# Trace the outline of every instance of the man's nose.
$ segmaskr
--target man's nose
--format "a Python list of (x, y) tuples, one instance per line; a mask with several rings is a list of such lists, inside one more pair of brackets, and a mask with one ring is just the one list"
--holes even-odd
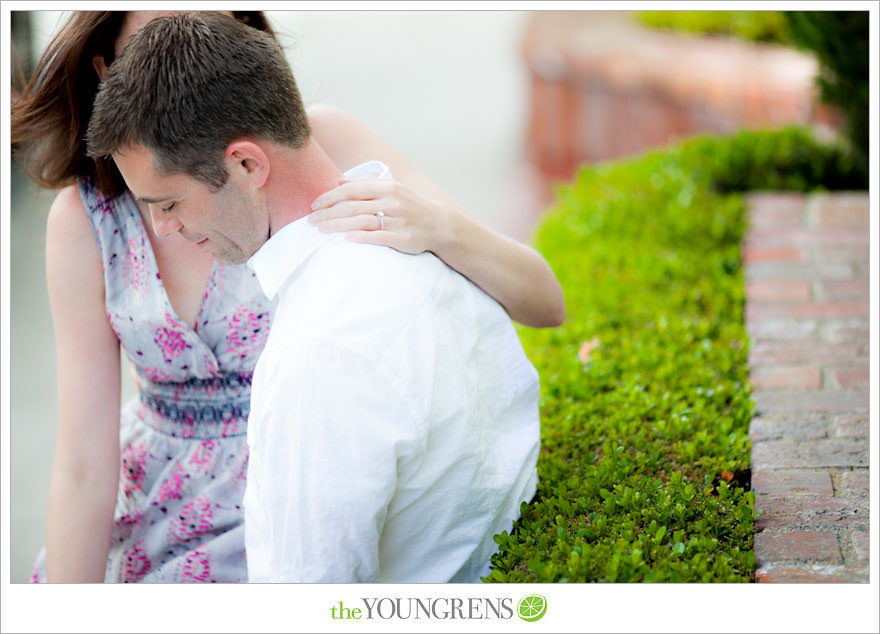
[(162, 211), (151, 204), (150, 209), (151, 217), (155, 233), (160, 237), (164, 237), (178, 232), (183, 226), (176, 215)]

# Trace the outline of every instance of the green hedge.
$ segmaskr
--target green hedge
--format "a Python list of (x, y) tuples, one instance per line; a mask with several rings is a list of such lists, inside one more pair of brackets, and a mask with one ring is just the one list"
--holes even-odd
[(782, 43), (788, 43), (787, 22), (782, 12), (776, 11), (638, 11), (637, 18), (643, 25), (653, 28), (707, 34), (732, 36), (751, 41)]
[(869, 129), (869, 11), (785, 11), (790, 38), (796, 45), (806, 49), (815, 55), (820, 65), (820, 75), (817, 79), (821, 92), (821, 99), (838, 107), (846, 117), (846, 131), (857, 159), (863, 188), (867, 188), (868, 179)]
[(748, 582), (754, 575), (753, 528), (754, 493), (748, 492), (750, 398), (740, 245), (744, 229), (743, 189), (807, 189), (819, 186), (847, 187), (851, 174), (841, 152), (817, 144), (805, 131), (789, 129), (778, 132), (743, 132), (731, 138), (697, 138), (672, 149), (581, 170), (573, 184), (558, 189), (558, 201), (541, 224), (536, 243), (557, 274), (565, 292), (568, 316), (564, 326), (550, 330), (519, 329), (523, 345), (541, 375), (542, 451), (538, 465), (540, 482), (535, 500), (526, 506), (512, 532), (495, 537), (500, 546), (487, 581), (513, 582), (614, 581)]

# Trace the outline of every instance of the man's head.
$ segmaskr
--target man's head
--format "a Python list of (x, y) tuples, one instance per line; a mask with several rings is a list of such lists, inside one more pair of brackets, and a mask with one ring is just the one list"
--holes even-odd
[(224, 153), (229, 143), (238, 138), (259, 138), (299, 148), (307, 141), (310, 131), (298, 89), (282, 50), (272, 37), (225, 15), (211, 12), (193, 12), (161, 17), (149, 22), (133, 36), (111, 68), (96, 98), (87, 134), (89, 155), (110, 156), (126, 146), (142, 145), (153, 151), (157, 169), (165, 173), (182, 172), (204, 181), (216, 189), (225, 184)]
[(187, 239), (203, 243), (218, 260), (231, 263), (244, 262), (269, 235), (266, 203), (259, 190), (269, 171), (269, 147), (297, 149), (308, 143), (310, 131), (299, 93), (283, 52), (270, 36), (222, 14), (201, 12), (161, 17), (149, 23), (134, 36), (113, 63), (96, 98), (87, 136), (89, 156), (112, 156), (133, 194), (150, 205), (156, 231), (161, 235), (178, 231)]

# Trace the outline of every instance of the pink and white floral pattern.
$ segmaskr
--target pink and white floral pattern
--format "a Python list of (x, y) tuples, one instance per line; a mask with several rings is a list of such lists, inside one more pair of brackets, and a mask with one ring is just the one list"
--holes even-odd
[(135, 492), (141, 490), (147, 474), (146, 462), (147, 452), (147, 447), (145, 443), (141, 442), (142, 443), (132, 444), (124, 448), (121, 459), (121, 479), (123, 491), (126, 496), (130, 496)]
[(130, 583), (140, 581), (152, 570), (152, 564), (141, 540), (135, 543), (133, 547), (126, 552), (123, 565), (124, 571), (121, 581)]
[(134, 295), (140, 298), (146, 293), (148, 282), (148, 270), (147, 253), (144, 243), (145, 237), (139, 239), (132, 237), (129, 241), (129, 248), (123, 261), (123, 266), (122, 273), (123, 281), (131, 290)]
[(176, 323), (170, 313), (166, 313), (166, 320), (172, 327), (164, 326), (157, 328), (154, 332), (154, 343), (159, 347), (166, 362), (169, 363), (181, 355), (190, 346), (186, 341), (182, 329), (174, 327)]
[(188, 552), (184, 558), (181, 574), (181, 581), (186, 582), (211, 582), (211, 560), (208, 552), (200, 549), (195, 549)]
[(203, 440), (195, 450), (190, 458), (189, 463), (193, 465), (194, 469), (202, 473), (206, 473), (210, 471), (213, 462), (215, 443), (211, 440)]
[(178, 464), (174, 472), (163, 481), (160, 487), (157, 498), (158, 502), (167, 502), (173, 500), (178, 500), (182, 498), (183, 487), (186, 476), (186, 471), (182, 464)]
[[(138, 399), (124, 406), (120, 421), (120, 488), (105, 580), (117, 582), (246, 582), (242, 502), (247, 460), (246, 428), (251, 375), (268, 333), (274, 304), (266, 300), (253, 273), (245, 266), (214, 265), (196, 324), (187, 325), (176, 314), (169, 301), (142, 216), (128, 193), (112, 200), (102, 196), (90, 179), (83, 179), (80, 188), (104, 267), (107, 318), (137, 374)], [(45, 549), (37, 557), (33, 581), (45, 581)]]
[(213, 527), (213, 512), (212, 503), (204, 496), (200, 496), (185, 505), (181, 512), (171, 520), (169, 540), (173, 543), (180, 543), (188, 541), (202, 534), (210, 532)]
[(261, 351), (265, 345), (269, 329), (269, 316), (267, 312), (258, 312), (242, 306), (235, 313), (230, 321), (227, 339), (229, 348), (243, 358), (253, 355), (257, 351)]

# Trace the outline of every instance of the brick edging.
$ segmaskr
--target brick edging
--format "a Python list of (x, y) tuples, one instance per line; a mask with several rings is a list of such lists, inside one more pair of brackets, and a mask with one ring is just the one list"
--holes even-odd
[(865, 192), (826, 194), (758, 193), (748, 195), (750, 227), (743, 247), (746, 270), (746, 323), (751, 343), (749, 361), (756, 413), (749, 428), (752, 445), (752, 485), (761, 515), (755, 522), (756, 581), (774, 583), (813, 582), (868, 582), (869, 569), (868, 404), (869, 329), (868, 280), (868, 196)]

